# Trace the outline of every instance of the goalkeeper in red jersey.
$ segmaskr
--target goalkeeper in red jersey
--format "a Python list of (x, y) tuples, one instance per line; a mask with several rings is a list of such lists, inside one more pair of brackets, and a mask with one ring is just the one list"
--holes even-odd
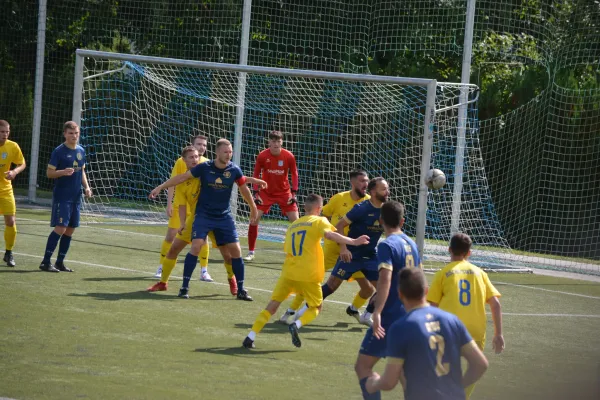
[[(256, 160), (253, 177), (267, 182), (267, 189), (260, 190), (254, 185), (255, 194), (254, 200), (258, 210), (258, 217), (255, 224), (250, 224), (248, 232), (248, 240), (249, 252), (244, 261), (252, 261), (254, 258), (256, 241), (258, 236), (258, 225), (262, 215), (268, 213), (272, 205), (277, 204), (281, 210), (287, 217), (290, 222), (295, 221), (299, 216), (296, 195), (298, 188), (298, 172), (294, 155), (289, 151), (283, 148), (283, 134), (279, 131), (272, 131), (269, 135), (269, 147), (259, 153)], [(290, 188), (288, 175), (291, 175), (292, 184)]]

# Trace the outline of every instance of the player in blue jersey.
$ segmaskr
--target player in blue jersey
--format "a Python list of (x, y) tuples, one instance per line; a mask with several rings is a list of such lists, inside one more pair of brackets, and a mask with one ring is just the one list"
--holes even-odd
[(217, 244), (220, 248), (224, 246), (226, 251), (231, 255), (232, 268), (238, 284), (237, 300), (253, 301), (244, 288), (244, 265), (241, 255), (241, 250), (235, 224), (230, 208), (230, 203), (233, 185), (237, 184), (244, 199), (250, 207), (250, 223), (256, 222), (258, 216), (257, 209), (249, 189), (246, 184), (246, 178), (239, 166), (231, 162), (233, 152), (231, 143), (225, 139), (219, 139), (216, 146), (216, 158), (196, 166), (185, 173), (175, 176), (153, 190), (149, 197), (154, 198), (164, 189), (180, 184), (191, 178), (200, 178), (201, 192), (196, 206), (194, 222), (192, 226), (192, 245), (184, 263), (183, 283), (178, 295), (178, 297), (189, 298), (189, 282), (196, 265), (201, 247), (205, 244), (208, 232), (213, 231)]
[[(381, 390), (392, 390), (400, 380), (404, 389), (404, 399), (409, 400), (465, 400), (465, 389), (482, 377), (488, 366), (487, 360), (458, 317), (430, 305), (426, 302), (427, 282), (422, 270), (414, 268), (406, 268), (400, 271), (398, 293), (407, 314), (392, 325), (388, 332), (386, 356), (388, 360), (383, 376), (373, 372), (366, 382), (367, 399), (379, 399)], [(461, 356), (467, 360), (468, 366), (463, 376), (461, 367)]]
[[(371, 198), (354, 206), (335, 226), (338, 232), (343, 232), (349, 224), (348, 238), (357, 238), (364, 235), (369, 236), (369, 244), (362, 246), (347, 246), (340, 243), (340, 256), (326, 283), (322, 285), (323, 300), (335, 292), (344, 280), (348, 280), (355, 272), (362, 272), (365, 278), (355, 277), (361, 288), (361, 292), (366, 294), (365, 299), (370, 297), (374, 292), (374, 286), (378, 278), (376, 250), (378, 241), (384, 229), (380, 226), (380, 209), (389, 197), (389, 187), (384, 178), (378, 177), (370, 180), (367, 187), (367, 192)], [(370, 312), (362, 316), (350, 305), (347, 310), (348, 314), (354, 317), (362, 324), (371, 325)], [(294, 315), (295, 320), (299, 319), (308, 308), (306, 304)]]
[[(63, 127), (63, 134), (65, 142), (53, 150), (47, 169), (47, 178), (55, 179), (52, 200), (51, 226), (55, 228), (48, 237), (44, 258), (39, 267), (42, 271), (55, 272), (74, 272), (64, 265), (64, 260), (70, 245), (71, 239), (75, 229), (79, 226), (82, 186), (86, 197), (92, 197), (92, 192), (87, 179), (85, 171), (86, 158), (84, 149), (78, 143), (80, 132), (79, 126), (74, 121), (67, 121)], [(59, 248), (56, 264), (52, 265), (51, 258), (58, 244)]]
[(387, 238), (377, 245), (377, 266), (379, 274), (377, 284), (377, 292), (373, 306), (372, 327), (367, 331), (363, 340), (355, 366), (355, 370), (359, 380), (362, 392), (366, 399), (375, 398), (366, 394), (365, 384), (368, 377), (372, 375), (373, 368), (380, 358), (385, 357), (386, 345), (385, 330), (405, 314), (404, 308), (394, 289), (397, 285), (399, 271), (407, 267), (421, 266), (417, 245), (402, 230), (404, 220), (405, 208), (400, 202), (390, 201), (382, 205), (380, 215), (380, 222)]

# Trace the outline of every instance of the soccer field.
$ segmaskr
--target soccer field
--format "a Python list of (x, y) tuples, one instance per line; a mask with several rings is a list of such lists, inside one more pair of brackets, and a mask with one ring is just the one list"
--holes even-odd
[[(266, 304), (279, 272), (282, 260), (281, 243), (259, 242), (256, 261), (246, 264), (246, 285), (255, 302), (238, 302), (230, 294), (218, 249), (211, 252), (209, 269), (216, 283), (192, 282), (188, 301), (176, 297), (182, 268), (183, 253), (167, 292), (148, 293), (144, 290), (156, 280), (152, 277), (158, 262), (158, 250), (165, 228), (142, 226), (84, 226), (77, 230), (66, 262), (76, 273), (42, 273), (38, 268), (49, 231), (47, 211), (19, 210), (17, 244), (15, 249), (16, 269), (0, 265), (0, 371), (0, 396), (19, 399), (161, 399), (166, 398), (189, 399), (331, 399), (360, 399), (361, 395), (353, 366), (365, 329), (344, 313), (356, 290), (356, 283), (345, 284), (325, 302), (324, 310), (314, 324), (301, 328), (302, 348), (293, 347), (285, 326), (270, 322), (256, 340), (256, 349), (249, 351), (240, 346), (257, 314)], [(485, 351), (491, 367), (476, 388), (473, 399), (599, 399), (600, 357), (600, 283), (537, 275), (492, 274), (491, 279), (502, 294), (506, 348), (503, 354), (495, 355), (491, 349), (492, 323), (488, 324), (488, 342)], [(383, 394), (383, 398), (402, 398), (401, 389)]]

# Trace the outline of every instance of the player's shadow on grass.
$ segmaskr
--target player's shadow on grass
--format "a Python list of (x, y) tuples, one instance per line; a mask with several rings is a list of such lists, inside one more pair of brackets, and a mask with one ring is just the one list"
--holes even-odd
[(195, 352), (204, 353), (224, 355), (233, 356), (242, 356), (263, 355), (281, 353), (287, 353), (294, 352), (294, 350), (288, 350), (280, 349), (276, 350), (258, 349), (247, 349), (241, 346), (241, 342), (239, 347), (225, 347), (203, 348), (199, 348), (195, 349)]
[[(312, 333), (325, 332), (334, 332), (363, 331), (359, 328), (352, 328), (348, 330), (336, 329), (336, 327), (321, 325), (314, 324), (310, 324), (302, 327), (300, 333), (307, 333), (314, 332)], [(289, 333), (287, 324), (279, 323), (274, 321), (266, 325), (260, 333), (273, 334), (278, 334)], [(242, 323), (236, 323), (235, 327), (247, 330), (252, 328), (252, 324)]]
[(25, 270), (21, 269), (16, 269), (12, 267), (8, 267), (4, 268), (3, 267), (0, 269), (0, 273), (19, 273), (17, 274), (23, 273), (27, 273), (42, 272), (44, 272), (38, 269)]
[(91, 293), (81, 294), (75, 293), (69, 294), (69, 296), (76, 297), (90, 297), (99, 300), (109, 301), (132, 300), (159, 300), (166, 301), (164, 300), (175, 301), (187, 301), (196, 299), (199, 300), (229, 300), (231, 296), (217, 294), (213, 294), (194, 296), (190, 297), (190, 299), (179, 299), (174, 292), (173, 295), (162, 295), (151, 293), (142, 290), (140, 291), (117, 293)]
[(107, 277), (100, 277), (84, 278), (81, 280), (94, 282), (111, 281), (153, 281), (157, 279), (152, 276), (148, 275), (144, 276), (128, 277), (125, 276)]

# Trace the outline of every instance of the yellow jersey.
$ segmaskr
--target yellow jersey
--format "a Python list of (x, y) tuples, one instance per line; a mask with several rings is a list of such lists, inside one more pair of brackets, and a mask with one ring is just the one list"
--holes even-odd
[(324, 277), (324, 262), (323, 251), (321, 245), (321, 241), (327, 231), (336, 231), (334, 226), (323, 216), (306, 215), (293, 222), (287, 229), (284, 247), (284, 251), (286, 255), (282, 270), (282, 277), (291, 280), (305, 282), (322, 282)]
[(452, 262), (436, 273), (428, 291), (427, 300), (438, 304), (440, 309), (456, 315), (464, 324), (475, 341), (485, 341), (487, 319), (485, 310), (487, 301), (493, 297), (500, 297), (500, 294), (490, 281), (488, 275), (478, 267), (464, 260)]
[[(194, 210), (199, 196), (200, 186), (200, 179), (192, 178), (175, 187), (175, 193), (173, 201), (175, 212), (179, 212), (175, 209), (180, 205), (189, 205), (188, 213), (192, 210)], [(182, 157), (179, 157), (176, 161), (172, 171), (171, 178), (184, 173), (188, 171), (187, 167)], [(208, 159), (200, 155), (199, 164), (208, 161)], [(179, 192), (185, 192), (180, 194)]]
[(0, 197), (4, 197), (8, 195), (12, 195), (12, 181), (5, 179), (5, 173), (9, 171), (12, 164), (21, 165), (25, 162), (22, 152), (18, 144), (10, 140), (7, 140), (4, 145), (0, 146)]
[[(331, 224), (335, 226), (355, 205), (364, 201), (370, 199), (370, 195), (367, 194), (363, 197), (357, 200), (353, 200), (351, 196), (351, 191), (346, 191), (335, 194), (323, 208), (322, 212), (324, 216), (330, 218)], [(344, 227), (344, 235), (348, 236), (349, 226)]]

